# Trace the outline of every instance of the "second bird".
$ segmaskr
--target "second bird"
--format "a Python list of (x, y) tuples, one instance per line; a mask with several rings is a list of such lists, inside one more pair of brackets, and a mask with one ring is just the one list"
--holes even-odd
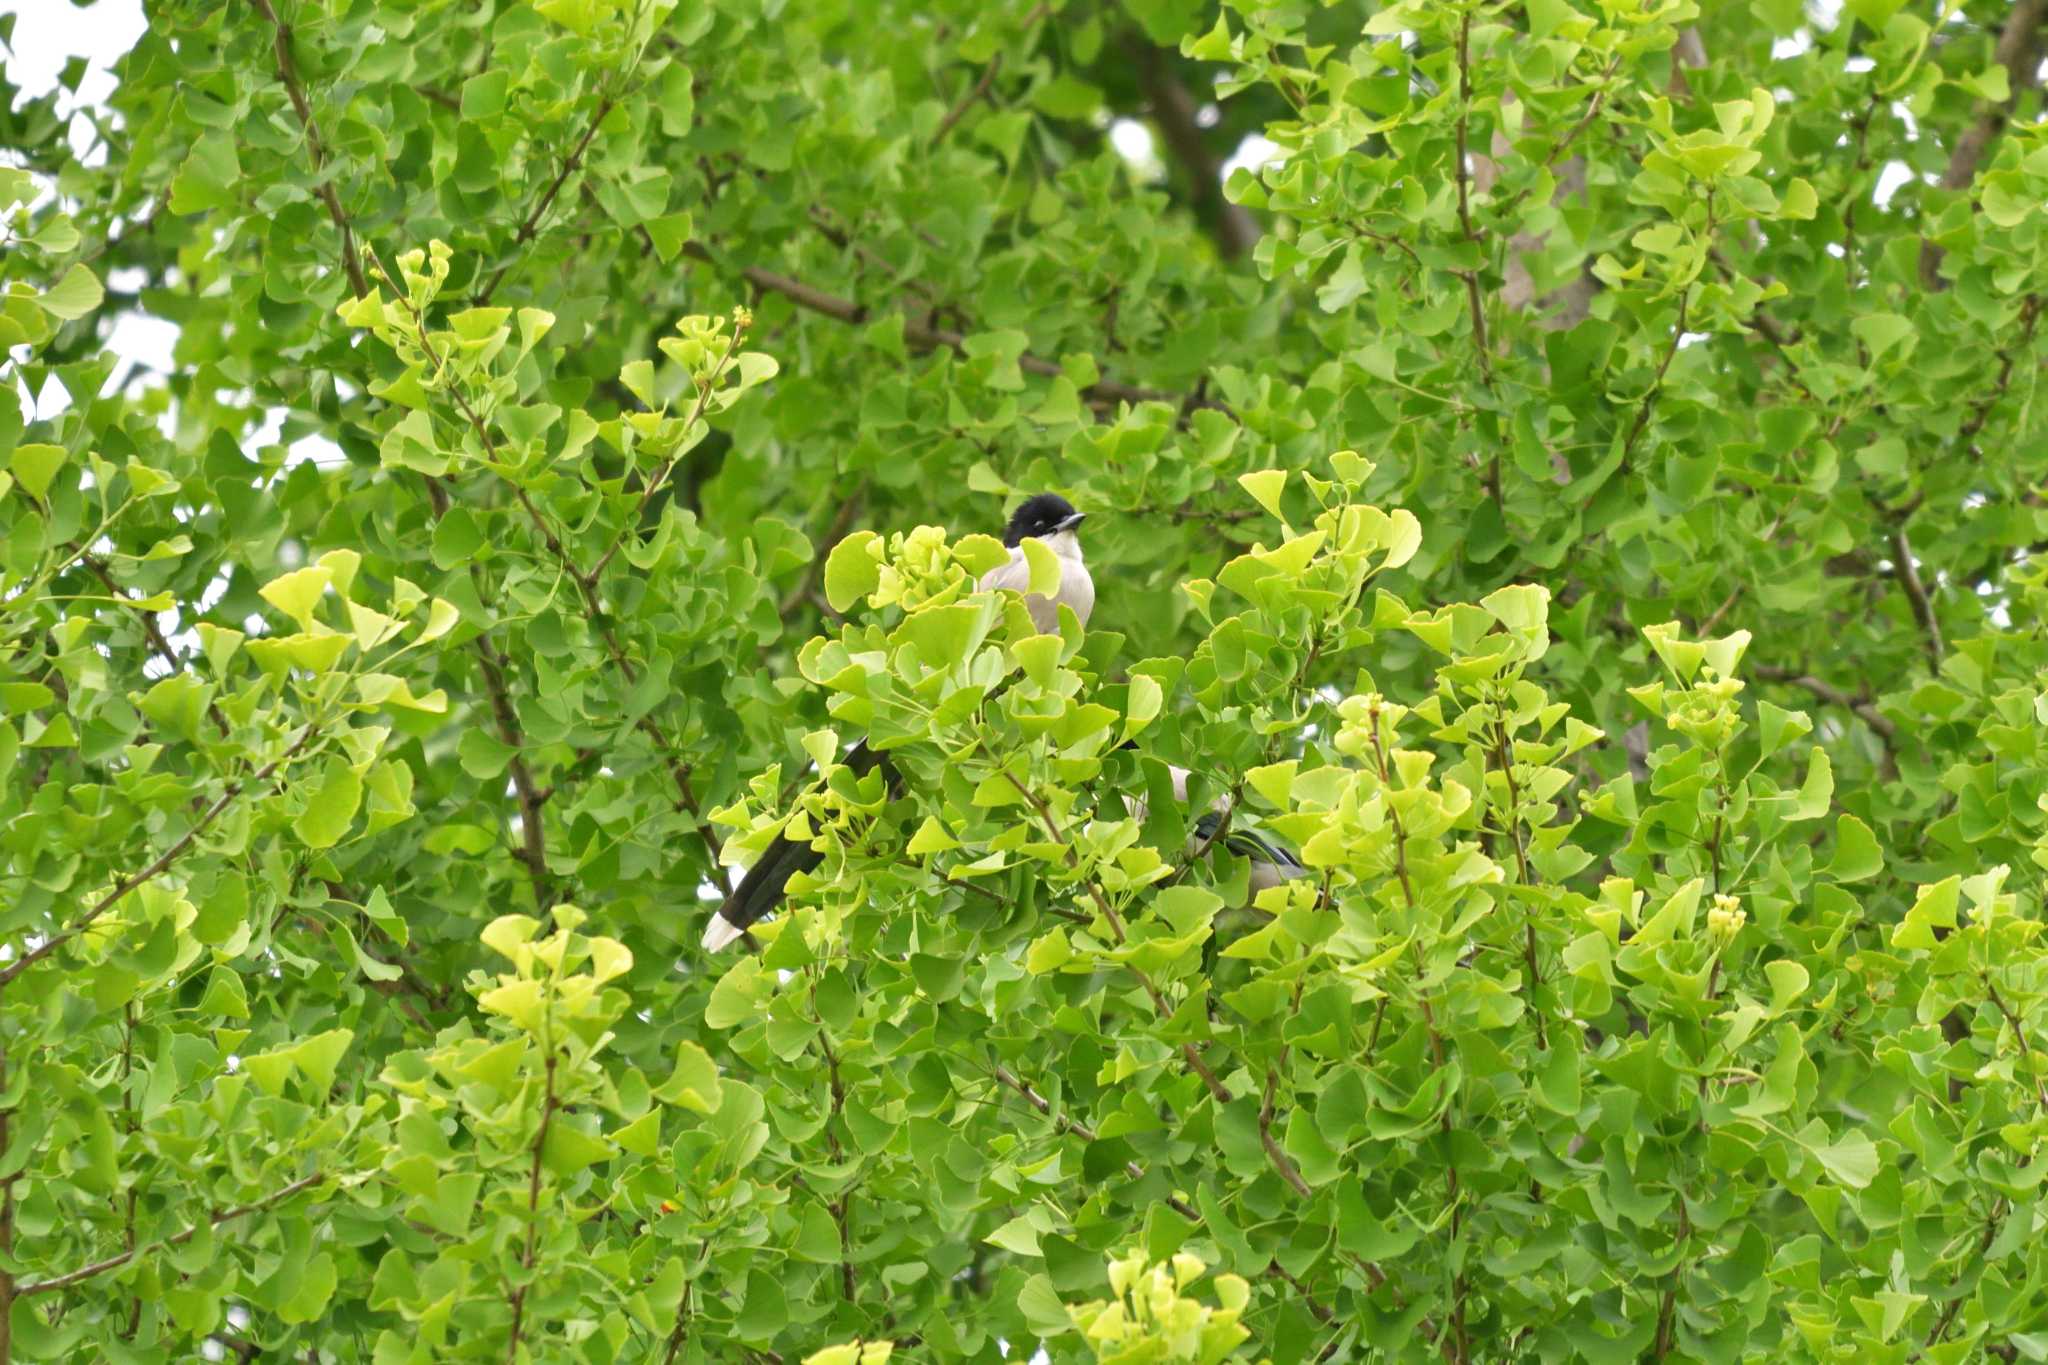
[[(1085, 627), (1096, 599), (1092, 581), (1084, 561), (1077, 532), (1085, 517), (1064, 498), (1054, 493), (1041, 493), (1026, 499), (1011, 516), (1003, 538), (1011, 553), (1008, 562), (987, 572), (977, 585), (980, 591), (1014, 590), (1025, 594), (1025, 606), (1040, 633), (1058, 633), (1060, 604), (1066, 604)], [(749, 928), (779, 906), (791, 876), (819, 865), (824, 855), (808, 843), (779, 835), (749, 870), (708, 923), (702, 939), (705, 950), (716, 952), (739, 940)], [(1059, 559), (1062, 579), (1054, 597), (1029, 594), (1030, 568), (1021, 544), (1032, 537), (1043, 541)], [(863, 739), (847, 752), (843, 761), (859, 776), (885, 760)]]

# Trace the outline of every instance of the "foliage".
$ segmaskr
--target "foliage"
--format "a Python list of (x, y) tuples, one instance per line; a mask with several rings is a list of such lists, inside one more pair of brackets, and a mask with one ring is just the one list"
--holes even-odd
[[(743, 1360), (1855, 1360), (2048, 1360), (2048, 1055), (2048, 777), (2040, 315), (2048, 277), (2048, 161), (2033, 3), (1739, 5), (1203, 0), (773, 4), (660, 0), (162, 0), (103, 109), (29, 97), (6, 113), (0, 442), (0, 1360)], [(1100, 603), (1087, 629), (1037, 637), (1018, 600), (975, 593), (1010, 495), (1048, 487), (1081, 506)], [(751, 953), (706, 957), (703, 916), (783, 829), (825, 853)], [(1192, 821), (1220, 796), (1315, 873), (1248, 899), (1248, 866)], [(176, 329), (167, 368), (139, 368), (108, 345), (138, 315)], [(856, 736), (884, 749), (901, 783), (838, 762)], [(1115, 150), (1117, 119), (1154, 131), (1151, 162)], [(1276, 149), (1263, 166), (1220, 169), (1247, 132)]]

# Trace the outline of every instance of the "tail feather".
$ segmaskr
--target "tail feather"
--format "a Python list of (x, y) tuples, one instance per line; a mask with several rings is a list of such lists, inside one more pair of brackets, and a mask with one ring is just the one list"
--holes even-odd
[[(1234, 828), (1225, 832), (1222, 843), (1231, 853), (1257, 864), (1269, 864), (1282, 879), (1312, 875), (1292, 850), (1252, 830)], [(1205, 844), (1215, 839), (1221, 817), (1217, 812), (1207, 812), (1196, 821), (1193, 833), (1198, 842)]]
[[(807, 843), (779, 836), (748, 871), (707, 924), (702, 941), (705, 951), (718, 952), (738, 941), (750, 927), (764, 918), (781, 902), (789, 879), (799, 872), (809, 871), (820, 863), (823, 855)], [(863, 740), (847, 753), (843, 762), (858, 775), (866, 775), (883, 757)]]

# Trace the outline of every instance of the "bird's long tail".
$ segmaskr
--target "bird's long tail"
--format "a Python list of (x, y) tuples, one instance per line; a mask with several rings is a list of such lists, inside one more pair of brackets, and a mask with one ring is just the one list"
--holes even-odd
[[(702, 940), (705, 951), (719, 952), (737, 941), (781, 902), (789, 879), (798, 872), (807, 872), (821, 863), (823, 855), (806, 841), (795, 840), (779, 835), (745, 875), (708, 922)], [(849, 750), (843, 761), (857, 776), (865, 774), (882, 761), (882, 755), (863, 740)]]
[[(1291, 849), (1252, 830), (1233, 828), (1225, 832), (1222, 843), (1231, 852), (1256, 864), (1269, 864), (1280, 878), (1289, 879), (1313, 875)], [(1192, 832), (1198, 843), (1206, 844), (1214, 839), (1221, 816), (1213, 810), (1199, 817)]]

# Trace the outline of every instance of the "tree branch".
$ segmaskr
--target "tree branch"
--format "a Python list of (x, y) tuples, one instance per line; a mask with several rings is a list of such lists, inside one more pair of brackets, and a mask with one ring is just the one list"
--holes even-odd
[(1799, 674), (1790, 669), (1767, 665), (1755, 665), (1752, 671), (1760, 678), (1802, 688), (1822, 702), (1849, 710), (1863, 720), (1890, 747), (1896, 738), (1897, 725), (1866, 698), (1855, 696), (1811, 674)]
[[(681, 445), (645, 485), (631, 516), (619, 530), (598, 560), (586, 574), (585, 579), (592, 586), (642, 520), (647, 507), (682, 457), (685, 447)], [(685, 435), (701, 421), (721, 379), (737, 354), (748, 324), (743, 312), (737, 320), (721, 360), (711, 376), (700, 382), (697, 400), (684, 426)]]
[[(737, 267), (737, 273), (760, 291), (784, 296), (797, 306), (850, 325), (866, 325), (877, 316), (865, 306), (784, 275), (756, 267)], [(1202, 408), (1229, 413), (1227, 405), (1196, 392), (1184, 394), (1101, 379), (1082, 391), (1082, 397), (1092, 405), (1105, 408), (1119, 402), (1164, 402), (1176, 405), (1183, 413)], [(903, 318), (905, 343), (926, 350), (946, 349), (964, 354), (966, 337), (960, 333), (905, 314)], [(1025, 372), (1044, 377), (1057, 377), (1065, 374), (1061, 365), (1028, 352), (1019, 356), (1018, 365)], [(704, 245), (694, 241), (683, 246), (684, 253), (699, 261), (716, 266), (720, 264)]]
[[(157, 624), (154, 613), (145, 610), (138, 613), (150, 646), (174, 673), (183, 670), (183, 661), (164, 636)], [(104, 562), (89, 552), (81, 555), (81, 560), (102, 582), (114, 596), (121, 597), (121, 591)], [(215, 702), (209, 699), (207, 703), (207, 713), (221, 734), (226, 735), (230, 729), (229, 723)]]
[[(17, 1296), (24, 1297), (59, 1291), (119, 1268), (140, 1256), (185, 1243), (196, 1235), (201, 1225), (195, 1224), (182, 1232), (137, 1250), (133, 1249), (62, 1275), (20, 1288)], [(256, 1201), (215, 1213), (208, 1220), (208, 1225), (216, 1227), (256, 1212), (264, 1211), (300, 1192), (327, 1179), (328, 1172), (316, 1171)]]
[(351, 226), (331, 182), (326, 177), (327, 152), (292, 56), (290, 28), (277, 16), (270, 0), (250, 0), (258, 13), (273, 26), (273, 43), (279, 75), (307, 138), (308, 148), (319, 183), (316, 190), (341, 238), (343, 262), (354, 296), (359, 299), (368, 295), (369, 289), (357, 251)]
[(1197, 120), (1198, 106), (1185, 85), (1175, 76), (1160, 48), (1134, 31), (1125, 35), (1125, 48), (1134, 61), (1140, 86), (1149, 104), (1150, 111), (1168, 149), (1189, 183), (1191, 198), (1198, 210), (1206, 208), (1214, 212), (1210, 229), (1225, 260), (1234, 260), (1253, 250), (1261, 235), (1260, 225), (1248, 209), (1229, 200), (1224, 193), (1220, 161), (1209, 145)]
[(1958, 444), (1967, 445), (1982, 431), (1993, 408), (2007, 394), (2017, 359), (2032, 343), (2042, 309), (2042, 294), (2037, 293), (2026, 296), (2021, 307), (2022, 332), (2018, 341), (1998, 353), (2001, 363), (1992, 391), (1978, 401), (1958, 433)]
[[(558, 195), (563, 185), (582, 163), (582, 159), (599, 126), (615, 105), (615, 96), (608, 93), (601, 100), (579, 140), (563, 162), (556, 175), (536, 201), (516, 232), (511, 250), (515, 252), (537, 236), (540, 221)], [(488, 303), (514, 263), (509, 259), (495, 271), (484, 287), (474, 298), (474, 305), (480, 307)]]
[(1945, 649), (1940, 627), (1930, 599), (1918, 572), (1904, 528), (1900, 525), (1891, 532), (1892, 571), (1909, 601), (1913, 614), (1923, 633), (1925, 645), (1932, 664), (1938, 670)]
[[(1047, 803), (1004, 766), (1003, 775), (1034, 810), (1054, 843), (1061, 848), (1068, 866), (1078, 872), (1080, 868), (1078, 857), (1055, 821)], [(1191, 1043), (1183, 1042), (1180, 1047), (1183, 1058), (1203, 1082), (1217, 1105), (1227, 1105), (1233, 1098)], [(1119, 945), (1127, 943), (1127, 935), (1121, 919), (1110, 905), (1100, 886), (1091, 880), (1085, 880), (1084, 884)], [(1127, 962), (1126, 967), (1136, 976), (1162, 1019), (1170, 1018), (1173, 1012), (1162, 993), (1143, 969)]]
[[(2005, 124), (2022, 94), (2038, 85), (2040, 76), (2034, 45), (2048, 0), (2016, 0), (1996, 43), (1993, 58), (2008, 72), (2009, 98), (2001, 104), (1988, 106), (1956, 143), (1939, 188), (1955, 192), (1969, 188), (1990, 143)], [(1919, 273), (1923, 288), (1936, 292), (1947, 288), (1939, 270), (1945, 251), (1932, 241), (1923, 239), (1919, 260)]]
[(947, 112), (931, 139), (932, 145), (943, 142), (967, 111), (987, 93), (1001, 67), (1003, 54), (998, 50), (989, 60), (984, 67), (979, 79)]
[(92, 925), (99, 917), (138, 887), (150, 881), (171, 865), (248, 786), (262, 784), (310, 744), (319, 734), (317, 727), (309, 723), (297, 741), (284, 753), (249, 778), (231, 783), (177, 841), (142, 870), (124, 879), (72, 923), (0, 970), (0, 988), (5, 986), (38, 961), (49, 956)]
[[(1017, 1092), (1038, 1111), (1052, 1120), (1059, 1131), (1070, 1134), (1090, 1143), (1100, 1140), (1096, 1132), (1088, 1126), (1063, 1114), (1055, 1114), (1050, 1103), (1029, 1084), (999, 1064), (993, 1064), (992, 1074), (1001, 1083)], [(1193, 1205), (1177, 1196), (1168, 1194), (1163, 1201), (1177, 1213), (1195, 1223), (1203, 1221), (1199, 1212)], [(1124, 1169), (1133, 1181), (1142, 1181), (1147, 1178), (1147, 1171), (1135, 1161), (1127, 1161)]]
[(821, 577), (830, 552), (844, 536), (851, 522), (863, 504), (865, 486), (863, 482), (862, 489), (843, 501), (821, 541), (817, 543), (813, 560), (802, 580), (778, 601), (778, 616), (786, 619), (796, 606), (808, 598)]
[(515, 752), (508, 766), (521, 811), (521, 860), (526, 865), (534, 893), (537, 914), (550, 908), (549, 879), (541, 814), (544, 798), (537, 789), (523, 754), (524, 740), (508, 693), (503, 658), (481, 633), (474, 641), (490, 704), (501, 741)]
[(1650, 387), (1639, 404), (1637, 416), (1624, 443), (1621, 465), (1626, 470), (1638, 442), (1649, 424), (1665, 378), (1679, 348), (1686, 330), (1690, 291), (1689, 287), (1679, 295), (1678, 313), (1669, 344)]
[(1274, 1115), (1278, 1072), (1269, 1066), (1258, 1119), (1261, 1144), (1269, 1160), (1286, 1183), (1304, 1199), (1314, 1199), (1314, 1193), (1271, 1133), (1271, 1122)]
[(531, 1287), (531, 1273), (535, 1264), (538, 1232), (538, 1206), (545, 1146), (554, 1114), (558, 1107), (555, 1091), (556, 1054), (551, 1041), (543, 1037), (546, 1048), (543, 1109), (532, 1150), (529, 1174), (527, 1230), (521, 1262), (527, 1281), (513, 1288), (509, 1296), (512, 1318), (506, 1360), (508, 1365), (517, 1360), (522, 1332), (524, 1302)]
[[(593, 625), (606, 644), (615, 665), (630, 686), (638, 675), (606, 619), (606, 613), (592, 577), (581, 572), (559, 537), (523, 488), (505, 479), (560, 569), (577, 585)], [(653, 741), (678, 790), (677, 808), (688, 811), (698, 823), (698, 831), (706, 846), (713, 877), (730, 895), (731, 883), (703, 817), (686, 766), (676, 756), (664, 732), (651, 715), (643, 714), (633, 724)], [(495, 440), (483, 418), (456, 385), (450, 383), (447, 390), (493, 464), (499, 463)], [(444, 364), (428, 333), (424, 313), (394, 288), (394, 301), (406, 310), (424, 356), (438, 374)], [(397, 278), (377, 259), (378, 272), (394, 285)], [(445, 501), (437, 503), (436, 516), (445, 510)]]

